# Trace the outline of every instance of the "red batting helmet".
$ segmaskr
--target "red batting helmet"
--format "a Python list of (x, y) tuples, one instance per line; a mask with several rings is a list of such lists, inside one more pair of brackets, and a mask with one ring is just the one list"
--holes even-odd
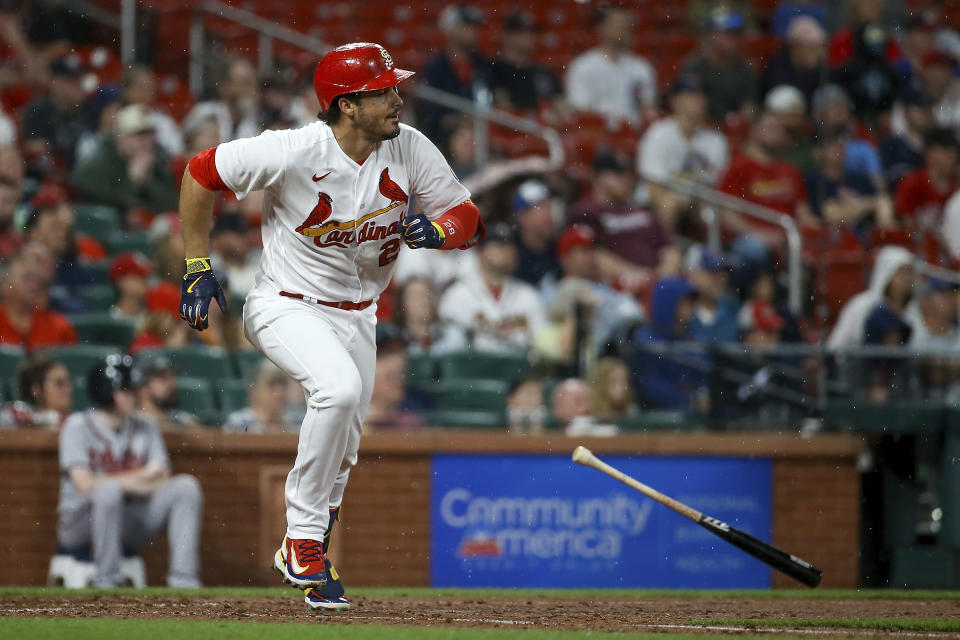
[(315, 69), (313, 81), (322, 112), (327, 112), (336, 98), (341, 95), (357, 92), (378, 90), (394, 86), (414, 75), (414, 72), (395, 68), (393, 60), (385, 48), (378, 44), (361, 42), (342, 45), (330, 51), (320, 60)]

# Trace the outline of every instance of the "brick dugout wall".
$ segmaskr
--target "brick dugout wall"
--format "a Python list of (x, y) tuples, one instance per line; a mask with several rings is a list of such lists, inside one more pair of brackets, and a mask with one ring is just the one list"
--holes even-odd
[[(349, 585), (425, 586), (429, 584), (429, 522), (430, 454), (435, 453), (567, 454), (580, 443), (600, 454), (620, 454), (771, 457), (773, 461), (773, 543), (825, 569), (824, 587), (856, 587), (858, 554), (859, 480), (854, 463), (863, 441), (852, 436), (824, 435), (806, 441), (790, 436), (755, 434), (676, 434), (632, 435), (609, 439), (570, 439), (562, 436), (516, 437), (498, 433), (431, 432), (408, 435), (376, 434), (366, 437), (346, 494), (343, 521), (345, 535), (335, 540), (333, 559), (348, 570)], [(278, 584), (268, 567), (284, 532), (282, 484), (296, 451), (295, 435), (230, 435), (207, 431), (166, 436), (175, 472), (199, 476), (206, 502), (202, 551), (204, 583), (246, 585)], [(0, 584), (44, 584), (49, 558), (55, 549), (55, 512), (59, 484), (55, 433), (24, 430), (0, 432)], [(144, 552), (150, 584), (162, 584), (166, 568), (166, 543), (158, 540)], [(774, 572), (775, 587), (796, 586), (790, 579)]]

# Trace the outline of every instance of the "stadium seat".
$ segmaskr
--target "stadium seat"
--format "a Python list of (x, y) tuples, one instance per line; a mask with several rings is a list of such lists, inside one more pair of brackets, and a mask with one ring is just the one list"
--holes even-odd
[(189, 377), (203, 378), (210, 381), (216, 381), (220, 379), (231, 379), (235, 377), (229, 352), (223, 348), (200, 346), (189, 346), (180, 348), (167, 348), (147, 349), (137, 354), (137, 360), (160, 355), (167, 357), (175, 366), (180, 374)]
[(120, 223), (120, 217), (117, 211), (112, 207), (89, 204), (78, 204), (74, 206), (76, 219), (75, 224), (75, 230), (80, 233), (84, 233), (105, 242), (109, 235), (115, 232)]
[(234, 357), (237, 372), (243, 380), (249, 380), (255, 370), (264, 357), (259, 351), (251, 350), (235, 352)]
[(39, 351), (40, 355), (62, 362), (73, 377), (85, 377), (92, 366), (100, 362), (109, 355), (123, 352), (115, 346), (99, 344), (82, 344), (79, 345), (49, 348)]
[(524, 373), (529, 367), (529, 361), (523, 356), (476, 351), (461, 351), (441, 356), (438, 360), (439, 371), (441, 380), (455, 378), (499, 380), (509, 383)]
[(202, 378), (183, 376), (178, 376), (177, 383), (178, 408), (193, 414), (199, 418), (202, 424), (219, 427), (222, 421), (222, 412), (215, 406), (213, 389), (210, 381)]
[(437, 377), (437, 364), (435, 359), (428, 354), (410, 354), (408, 357), (407, 373), (406, 380), (408, 387), (419, 390), (428, 390), (434, 383)]
[(73, 387), (72, 400), (72, 409), (75, 411), (84, 411), (92, 406), (86, 392), (86, 375), (80, 376), (72, 376)]
[(505, 411), (507, 384), (499, 380), (485, 379), (444, 379), (434, 384), (431, 389), (435, 407), (439, 409), (472, 409), (488, 411)]
[(933, 402), (918, 401), (908, 402), (892, 402), (884, 404), (875, 404), (864, 400), (842, 399), (833, 399), (828, 401), (823, 415), (825, 427), (831, 430), (848, 431), (875, 434), (909, 434), (938, 432), (944, 428), (946, 420), (946, 412), (943, 406)]
[(9, 345), (0, 345), (0, 371), (4, 378), (15, 375), (17, 368), (21, 362), (25, 359), (26, 355), (25, 351), (20, 347)]
[(243, 409), (249, 405), (249, 384), (247, 380), (231, 379), (233, 380), (224, 379), (216, 381), (214, 385), (215, 396), (222, 412), (225, 418), (229, 413)]
[(78, 342), (85, 344), (113, 345), (124, 351), (134, 338), (135, 330), (135, 320), (116, 318), (106, 312), (92, 312), (88, 313), (71, 315), (70, 319), (77, 333)]
[(454, 428), (473, 428), (496, 429), (505, 429), (505, 421), (502, 412), (478, 411), (451, 409), (441, 409), (430, 412), (427, 417), (430, 426)]
[(86, 264), (86, 268), (90, 271), (96, 284), (95, 286), (105, 285), (110, 282), (109, 277), (109, 272), (112, 265), (112, 261), (108, 259)]
[(77, 289), (76, 296), (86, 303), (90, 311), (106, 311), (110, 309), (116, 301), (117, 296), (114, 287), (108, 284), (98, 284), (94, 285), (88, 285)]
[(110, 253), (114, 255), (124, 252), (139, 252), (147, 255), (150, 251), (150, 244), (147, 232), (114, 231), (106, 237), (105, 242)]

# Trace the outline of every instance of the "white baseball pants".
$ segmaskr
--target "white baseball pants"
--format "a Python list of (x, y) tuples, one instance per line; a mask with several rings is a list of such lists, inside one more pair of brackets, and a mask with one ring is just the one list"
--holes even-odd
[(250, 342), (268, 358), (301, 385), (306, 396), (307, 411), (301, 426), (296, 460), (287, 477), (285, 488), (287, 535), (291, 538), (321, 540), (328, 525), (329, 509), (341, 505), (350, 470), (356, 463), (363, 422), (368, 411), (372, 394), (376, 362), (376, 304), (361, 311), (348, 311), (282, 296), (266, 283), (258, 282), (246, 299), (243, 314), (244, 331)]

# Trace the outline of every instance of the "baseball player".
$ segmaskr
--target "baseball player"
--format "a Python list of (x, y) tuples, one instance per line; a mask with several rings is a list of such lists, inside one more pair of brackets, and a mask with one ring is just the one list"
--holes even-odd
[[(181, 317), (196, 330), (206, 330), (211, 298), (224, 308), (226, 301), (211, 269), (208, 240), (215, 190), (230, 190), (241, 198), (255, 190), (265, 190), (262, 232), (264, 247), (259, 272), (245, 302), (243, 316), (245, 335), (262, 353), (301, 385), (308, 400), (295, 462), (285, 485), (287, 532), (273, 563), (286, 582), (305, 591), (308, 608), (343, 609), (350, 607), (334, 568), (325, 561), (331, 525), (336, 521), (351, 467), (356, 463), (361, 430), (372, 394), (375, 361), (375, 301), (391, 279), (402, 241), (412, 248), (466, 249), (475, 235), (483, 232), (477, 209), (437, 148), (420, 132), (399, 122), (402, 101), (396, 86), (414, 73), (396, 68), (390, 54), (377, 43), (354, 43), (335, 48), (320, 60), (314, 72), (314, 86), (321, 106), (320, 121), (295, 130), (267, 131), (257, 137), (230, 141), (195, 155), (184, 174), (180, 205), (188, 271), (182, 284)], [(413, 199), (420, 214), (410, 210)]]

